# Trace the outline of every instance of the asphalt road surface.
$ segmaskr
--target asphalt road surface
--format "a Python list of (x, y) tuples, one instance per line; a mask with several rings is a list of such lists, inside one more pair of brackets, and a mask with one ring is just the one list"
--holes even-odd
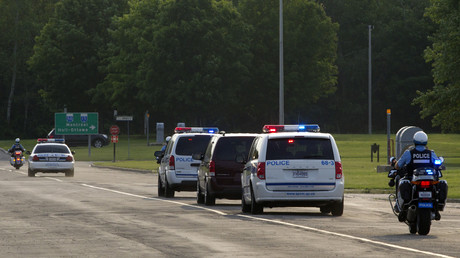
[(449, 203), (442, 215), (442, 221), (433, 221), (430, 234), (426, 236), (411, 235), (406, 225), (398, 222), (392, 213), (386, 195), (345, 194), (345, 213), (340, 218), (321, 214), (318, 208), (265, 208), (265, 213), (257, 216), (241, 213), (240, 201), (218, 199), (215, 206), (197, 205), (194, 192), (178, 192), (175, 198), (157, 198), (157, 174), (90, 167), (88, 162), (77, 162), (73, 179), (60, 174), (39, 174), (34, 178), (27, 177), (27, 165), (16, 171), (3, 157), (0, 162), (0, 257), (178, 257), (389, 257), (460, 257), (460, 203)]

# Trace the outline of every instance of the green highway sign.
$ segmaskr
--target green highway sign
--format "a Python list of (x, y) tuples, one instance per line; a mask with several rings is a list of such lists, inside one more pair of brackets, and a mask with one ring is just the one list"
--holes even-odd
[(89, 135), (98, 133), (98, 113), (55, 113), (55, 135)]

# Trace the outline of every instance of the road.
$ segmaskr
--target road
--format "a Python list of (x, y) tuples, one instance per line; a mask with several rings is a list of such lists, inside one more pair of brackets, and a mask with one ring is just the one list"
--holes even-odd
[(460, 203), (449, 203), (440, 221), (434, 221), (429, 236), (410, 235), (405, 224), (397, 222), (384, 195), (345, 194), (345, 214), (339, 218), (320, 214), (318, 208), (266, 208), (264, 214), (255, 216), (241, 213), (239, 200), (216, 200), (216, 206), (196, 205), (194, 192), (179, 192), (171, 199), (157, 197), (156, 174), (91, 167), (89, 162), (76, 162), (75, 177), (69, 179), (62, 174), (39, 174), (34, 178), (27, 177), (27, 166), (15, 171), (6, 160), (0, 160), (0, 257), (7, 257), (149, 257), (329, 257), (386, 257), (390, 256), (423, 257), (460, 257)]

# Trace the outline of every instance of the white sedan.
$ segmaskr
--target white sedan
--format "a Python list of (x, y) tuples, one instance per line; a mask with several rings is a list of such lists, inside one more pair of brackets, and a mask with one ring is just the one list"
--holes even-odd
[(28, 177), (34, 177), (37, 172), (48, 173), (65, 173), (65, 176), (70, 177), (74, 177), (74, 162), (75, 162), (73, 154), (74, 154), (64, 142), (57, 139), (38, 139), (38, 143), (34, 148), (30, 154), (28, 151), (29, 156), (28, 161)]

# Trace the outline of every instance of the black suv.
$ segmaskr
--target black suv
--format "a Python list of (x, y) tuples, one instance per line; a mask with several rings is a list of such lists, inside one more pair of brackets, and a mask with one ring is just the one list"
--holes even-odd
[(254, 139), (257, 134), (229, 133), (225, 134), (214, 135), (209, 143), (204, 155), (198, 154), (194, 154), (194, 159), (198, 159), (202, 160), (198, 170), (197, 191), (197, 204), (214, 205), (216, 198), (236, 199), (241, 199), (242, 190), (241, 185), (241, 175), (244, 164), (236, 162), (237, 156), (242, 156), (247, 157), (251, 145)]
[[(88, 135), (55, 135), (55, 129), (52, 129), (49, 133), (47, 137), (48, 138), (63, 138), (65, 139), (65, 143), (69, 146), (87, 146), (88, 144)], [(105, 134), (93, 134), (95, 135), (91, 135), (91, 142), (94, 147), (99, 148), (109, 144), (109, 140), (107, 135)]]

